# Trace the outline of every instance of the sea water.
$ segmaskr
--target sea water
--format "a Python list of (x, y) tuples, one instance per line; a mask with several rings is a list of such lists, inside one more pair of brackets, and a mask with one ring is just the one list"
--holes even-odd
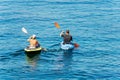
[[(120, 80), (120, 0), (0, 0), (0, 80)], [(27, 57), (24, 52), (24, 48), (29, 44), (26, 40), (33, 34), (35, 34), (42, 47), (46, 48), (49, 51), (42, 51), (40, 55), (39, 55), (33, 59)], [(73, 41), (81, 46), (75, 49), (71, 52), (63, 52), (60, 48), (59, 43), (63, 40), (59, 35), (60, 32), (66, 30), (69, 29), (70, 33), (73, 37)], [(54, 26), (54, 22), (58, 22), (61, 27), (59, 29)], [(23, 26), (28, 32), (28, 34), (22, 33), (21, 29)]]

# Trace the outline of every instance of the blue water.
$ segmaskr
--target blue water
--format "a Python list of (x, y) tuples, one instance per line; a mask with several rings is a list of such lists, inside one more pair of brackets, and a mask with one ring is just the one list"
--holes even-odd
[[(120, 80), (120, 23), (120, 0), (0, 0), (0, 80)], [(48, 49), (48, 52), (43, 52), (33, 60), (28, 58), (25, 54), (23, 49), (28, 45), (27, 39), (31, 34), (36, 34), (38, 40), (43, 47)], [(60, 45), (56, 45), (63, 40), (59, 37), (59, 33), (63, 30), (67, 30), (65, 29), (69, 29), (71, 34), (73, 35), (74, 42), (78, 43), (81, 46), (71, 52), (66, 53), (60, 50)], [(21, 30), (22, 27), (25, 27), (28, 31), (29, 34), (24, 34)], [(54, 22), (58, 22), (62, 28), (58, 29), (54, 26)]]

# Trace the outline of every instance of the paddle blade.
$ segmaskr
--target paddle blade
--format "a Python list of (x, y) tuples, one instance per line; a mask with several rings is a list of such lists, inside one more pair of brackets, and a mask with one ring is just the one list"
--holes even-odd
[(54, 24), (56, 28), (60, 28), (59, 24), (56, 22)]
[(27, 30), (23, 27), (22, 30), (24, 33), (28, 34)]
[(74, 42), (74, 47), (77, 48), (79, 47), (79, 44), (75, 43)]

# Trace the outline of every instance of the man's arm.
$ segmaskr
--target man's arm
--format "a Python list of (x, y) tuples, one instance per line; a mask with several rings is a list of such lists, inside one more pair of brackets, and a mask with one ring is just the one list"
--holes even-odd
[(60, 34), (60, 37), (62, 37), (66, 34), (65, 33), (63, 30)]
[(30, 37), (27, 39), (28, 43), (31, 39), (31, 37)]

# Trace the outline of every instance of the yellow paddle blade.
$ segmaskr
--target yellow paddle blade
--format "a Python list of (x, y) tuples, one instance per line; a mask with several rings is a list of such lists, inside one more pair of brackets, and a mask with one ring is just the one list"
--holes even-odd
[(56, 22), (54, 24), (56, 28), (60, 28), (59, 24)]

